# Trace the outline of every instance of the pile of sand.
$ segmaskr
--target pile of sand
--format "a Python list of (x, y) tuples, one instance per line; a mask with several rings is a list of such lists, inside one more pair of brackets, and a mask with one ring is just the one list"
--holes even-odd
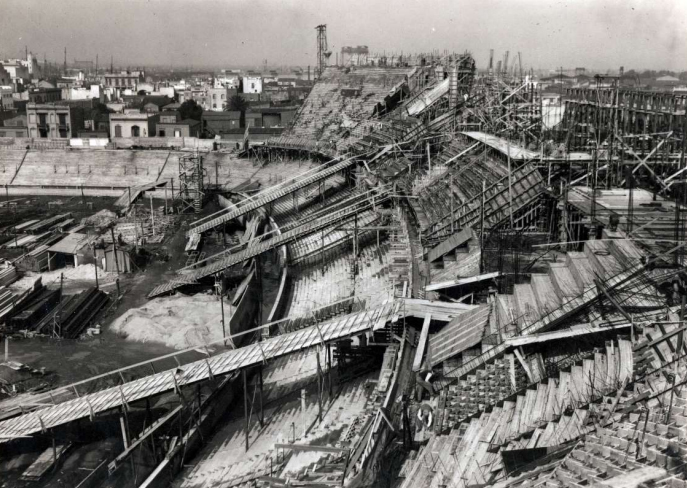
[[(182, 349), (202, 346), (222, 339), (223, 335), (221, 321), (221, 308), (217, 296), (201, 295), (190, 296), (179, 295), (175, 296), (159, 298), (152, 300), (140, 308), (130, 309), (112, 323), (111, 330), (126, 337), (130, 340), (141, 342), (159, 342), (176, 349)], [(228, 320), (232, 312), (232, 307), (225, 302), (225, 320), (228, 333)]]
[(105, 227), (117, 220), (117, 215), (113, 212), (107, 209), (103, 209), (89, 217), (81, 219), (81, 225), (91, 225), (97, 227)]
[[(78, 267), (69, 267), (43, 273), (27, 272), (25, 276), (10, 286), (11, 289), (20, 290), (31, 288), (37, 279), (41, 277), (43, 285), (59, 284), (61, 274), (63, 274), (65, 282), (72, 281), (92, 281), (95, 285), (95, 265), (91, 263), (77, 266)], [(115, 281), (117, 277), (117, 272), (106, 272), (98, 267), (98, 278), (99, 284), (109, 283)]]

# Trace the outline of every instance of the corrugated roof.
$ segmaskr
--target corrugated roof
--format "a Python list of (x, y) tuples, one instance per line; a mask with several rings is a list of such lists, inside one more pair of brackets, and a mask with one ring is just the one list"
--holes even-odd
[(50, 252), (55, 252), (67, 254), (75, 254), (83, 247), (89, 243), (89, 235), (78, 233), (71, 233), (66, 235), (63, 239), (56, 243), (47, 250)]

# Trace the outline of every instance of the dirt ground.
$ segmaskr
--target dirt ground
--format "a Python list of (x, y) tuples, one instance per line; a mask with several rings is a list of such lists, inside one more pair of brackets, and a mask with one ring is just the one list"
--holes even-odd
[[(108, 325), (128, 309), (141, 306), (148, 301), (147, 294), (158, 284), (174, 274), (175, 270), (184, 265), (186, 261), (185, 249), (185, 223), (196, 220), (199, 215), (182, 215), (181, 226), (174, 235), (167, 238), (160, 244), (148, 248), (164, 248), (171, 258), (166, 262), (154, 261), (148, 264), (142, 271), (131, 274), (122, 274), (119, 279), (120, 289), (123, 295), (116, 309), (101, 320), (102, 335), (80, 340), (61, 340), (42, 338), (11, 340), (9, 348), (9, 359), (27, 364), (34, 368), (44, 367), (49, 371), (55, 372), (55, 386), (71, 383), (101, 373), (158, 357), (175, 351), (158, 343), (138, 343), (127, 340), (110, 331)], [(80, 197), (77, 204), (60, 207), (59, 213), (79, 211), (79, 218), (88, 216), (103, 208), (111, 208), (113, 199), (108, 198), (109, 204), (102, 199), (94, 199), (93, 210), (88, 209), (80, 210)], [(45, 212), (32, 214), (29, 210), (23, 208), (18, 213), (25, 221), (37, 215), (45, 219)], [(104, 291), (116, 294), (116, 284), (111, 282), (103, 286)], [(202, 356), (198, 353), (189, 353), (185, 360), (196, 359)], [(74, 287), (92, 286), (93, 283), (74, 283), (68, 285)], [(170, 361), (166, 367), (173, 367), (176, 363)], [(213, 208), (208, 208), (206, 212), (211, 212)]]
[[(202, 216), (215, 212), (220, 208), (212, 202), (205, 206), (201, 214), (181, 215), (179, 226), (174, 234), (165, 238), (161, 244), (146, 246), (150, 250), (156, 250), (169, 256), (168, 261), (151, 261), (143, 270), (130, 274), (121, 274), (118, 281), (122, 296), (117, 308), (100, 320), (102, 332), (100, 336), (77, 340), (64, 340), (41, 338), (11, 340), (9, 347), (9, 359), (27, 364), (36, 369), (44, 368), (55, 375), (50, 376), (54, 386), (67, 384), (115, 369), (146, 361), (176, 351), (172, 348), (156, 342), (141, 343), (129, 340), (110, 330), (109, 325), (129, 309), (144, 306), (149, 300), (146, 296), (155, 286), (175, 276), (175, 271), (185, 265), (187, 257), (184, 251), (186, 242), (185, 234), (188, 224)], [(262, 318), (266, 322), (279, 286), (279, 273), (275, 253), (267, 253), (264, 259)], [(63, 203), (55, 214), (71, 211), (78, 219), (89, 216), (103, 208), (112, 208), (113, 198), (92, 198), (93, 210), (82, 205), (80, 197), (62, 198)], [(209, 256), (226, 248), (222, 243), (211, 238), (206, 240), (202, 250)], [(45, 212), (38, 212), (19, 206), (16, 215), (24, 221), (33, 218), (46, 218)], [(71, 293), (89, 286), (93, 286), (93, 282), (76, 282), (65, 282), (65, 292)], [(198, 352), (188, 352), (178, 359), (183, 362), (204, 357)], [(111, 281), (101, 285), (105, 292), (116, 294), (116, 284)], [(158, 372), (165, 365), (170, 368), (177, 365), (172, 359), (156, 366)], [(35, 197), (45, 205), (55, 198)]]

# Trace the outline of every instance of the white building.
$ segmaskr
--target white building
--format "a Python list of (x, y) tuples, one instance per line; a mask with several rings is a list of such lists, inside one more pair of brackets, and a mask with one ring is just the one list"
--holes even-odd
[(258, 94), (262, 93), (262, 84), (263, 82), (261, 77), (255, 77), (243, 76), (243, 88), (242, 93), (253, 93)]

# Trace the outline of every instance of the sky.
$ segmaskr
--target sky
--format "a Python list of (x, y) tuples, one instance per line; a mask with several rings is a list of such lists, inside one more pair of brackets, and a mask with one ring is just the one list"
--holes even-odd
[(345, 45), (367, 45), (372, 52), (405, 53), (443, 50), (472, 53), (479, 68), (487, 67), (490, 49), (494, 49), (496, 60), (508, 49), (512, 58), (520, 51), (524, 68), (545, 69), (584, 67), (591, 70), (650, 69), (687, 70), (687, 0), (580, 0), (560, 1), (538, 0), (0, 0), (0, 58), (23, 56), (25, 45), (42, 60), (45, 53), (50, 60), (62, 63), (66, 46), (68, 60), (94, 60), (98, 53), (100, 66), (109, 65), (110, 55), (118, 66), (164, 65), (206, 67), (259, 66), (266, 60), (269, 66), (307, 66), (316, 64), (316, 25), (326, 23), (330, 50), (337, 53)]

